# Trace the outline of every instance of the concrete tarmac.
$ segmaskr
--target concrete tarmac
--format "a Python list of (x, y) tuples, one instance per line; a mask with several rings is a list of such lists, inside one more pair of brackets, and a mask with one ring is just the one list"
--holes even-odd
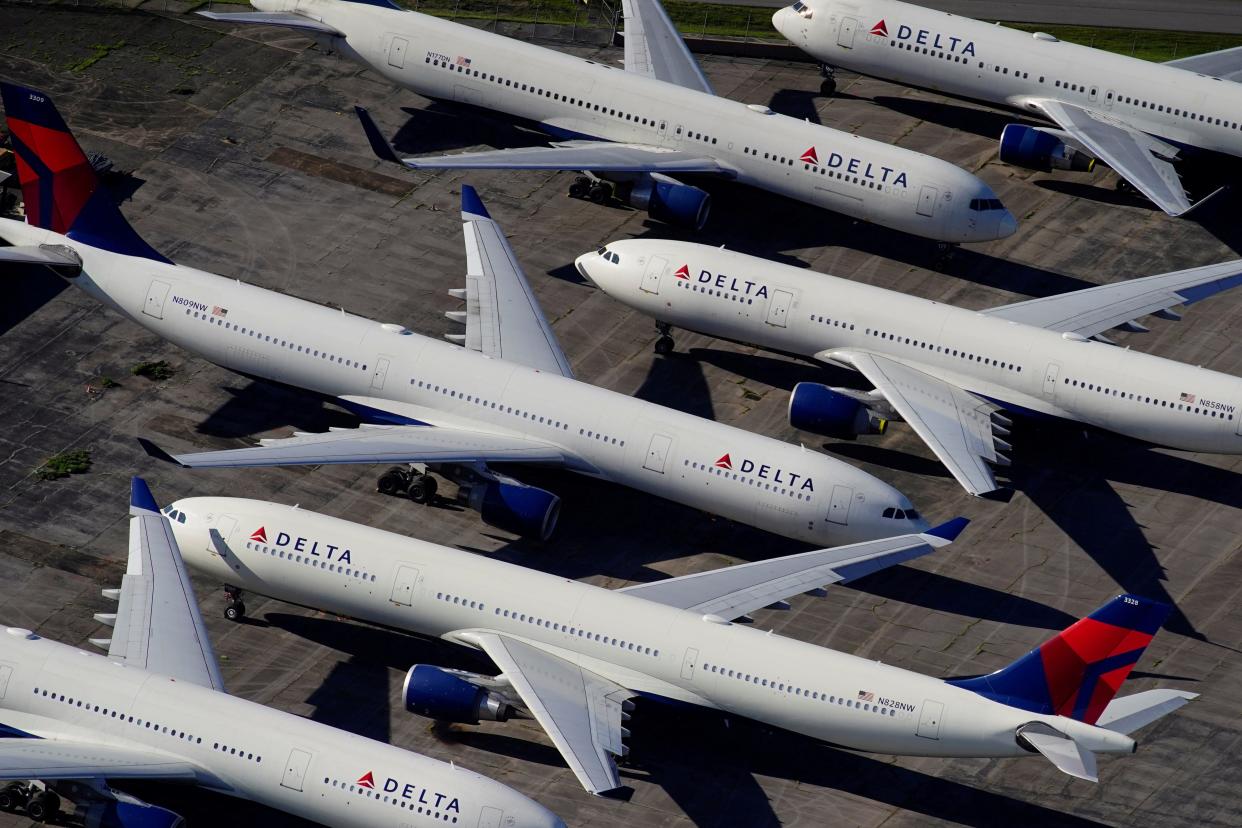
[[(804, 378), (840, 384), (851, 376), (680, 331), (673, 356), (655, 357), (653, 325), (578, 280), (573, 257), (616, 238), (684, 235), (633, 210), (567, 199), (568, 173), (407, 172), (375, 163), (350, 108), (362, 103), (405, 153), (539, 143), (537, 135), (430, 103), (278, 29), (237, 31), (188, 18), (0, 5), (0, 76), (50, 91), (83, 144), (130, 171), (123, 210), (143, 237), (174, 260), (433, 335), (448, 333), (465, 267), (458, 210), (461, 184), (473, 183), (509, 237), (580, 379), (835, 454), (899, 486), (933, 522), (964, 513), (974, 521), (958, 543), (937, 554), (756, 616), (757, 627), (942, 677), (996, 670), (1123, 590), (1174, 602), (1177, 608), (1124, 689), (1178, 687), (1203, 696), (1142, 732), (1137, 755), (1102, 758), (1099, 786), (1069, 779), (1040, 758), (1001, 761), (904, 758), (851, 754), (746, 724), (640, 706), (630, 726), (629, 802), (587, 796), (534, 722), (440, 727), (405, 712), (399, 698), (402, 675), (414, 662), (493, 670), (470, 653), (251, 595), (246, 623), (226, 622), (218, 583), (195, 584), (231, 693), (476, 769), (537, 798), (575, 826), (825, 826), (1025, 825), (1234, 826), (1242, 823), (1242, 716), (1236, 698), (1242, 679), (1242, 458), (1157, 450), (1070, 430), (1017, 429), (1010, 504), (967, 497), (907, 426), (847, 443), (792, 431), (784, 417), (790, 388)], [(159, 500), (222, 493), (275, 500), (611, 587), (797, 551), (789, 542), (629, 490), (554, 472), (531, 477), (565, 498), (560, 537), (540, 546), (483, 525), (474, 512), (426, 507), (375, 493), (376, 467), (178, 470), (141, 455), (134, 438), (146, 435), (177, 451), (246, 445), (257, 438), (352, 424), (347, 414), (302, 394), (243, 379), (165, 343), (48, 275), (5, 277), (0, 333), (0, 620), (81, 647), (106, 632), (91, 616), (109, 608), (99, 589), (118, 585), (126, 556), (128, 476), (144, 474)], [(1033, 173), (997, 163), (997, 137), (1010, 116), (872, 80), (842, 76), (837, 97), (820, 97), (818, 73), (808, 65), (703, 57), (704, 70), (720, 94), (936, 155), (980, 174), (1023, 223), (1010, 239), (963, 249), (940, 271), (932, 244), (737, 186), (713, 183), (714, 216), (698, 239), (974, 309), (1236, 257), (1242, 246), (1237, 200), (1228, 194), (1192, 221), (1171, 219), (1141, 200), (1115, 192), (1113, 174)], [(1242, 374), (1242, 290), (1192, 306), (1180, 324), (1154, 320), (1151, 334), (1118, 334), (1118, 344), (1231, 373)], [(191, 826), (290, 826), (302, 823), (245, 803), (173, 786), (143, 785), (135, 793), (186, 812)], [(50, 454), (89, 448), (90, 472), (41, 483), (30, 472)], [(165, 359), (176, 373), (161, 383), (130, 375), (134, 364)], [(612, 63), (617, 49), (563, 47)], [(96, 44), (120, 44), (76, 72)], [(30, 822), (0, 815), (0, 827)]]

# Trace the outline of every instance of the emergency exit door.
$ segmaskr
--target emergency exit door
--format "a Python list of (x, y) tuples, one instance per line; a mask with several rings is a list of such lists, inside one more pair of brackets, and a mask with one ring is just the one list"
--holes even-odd
[(281, 785), (294, 791), (302, 791), (311, 756), (309, 752), (293, 748), (288, 759), (282, 779)]
[(418, 579), (419, 571), (416, 567), (405, 565), (399, 565), (395, 578), (390, 599), (394, 604), (411, 606), (414, 592)]
[(403, 68), (408, 47), (408, 40), (404, 38), (394, 36), (390, 43), (388, 53), (388, 65), (398, 68)]
[(143, 313), (157, 319), (163, 319), (165, 304), (170, 287), (168, 283), (153, 279), (150, 284), (144, 306)]
[(793, 293), (777, 289), (772, 292), (769, 302), (768, 313), (766, 319), (767, 324), (779, 327), (787, 327), (788, 314), (792, 303)]
[(852, 48), (854, 43), (854, 38), (858, 23), (856, 19), (848, 17), (844, 17), (841, 22), (838, 37), (838, 45), (845, 48)]
[(643, 291), (654, 294), (658, 294), (661, 278), (667, 267), (668, 261), (662, 257), (652, 256), (649, 262), (645, 272), (640, 286)]
[(923, 186), (920, 191), (918, 204), (917, 213), (924, 216), (929, 217), (933, 216), (938, 190), (930, 186)]

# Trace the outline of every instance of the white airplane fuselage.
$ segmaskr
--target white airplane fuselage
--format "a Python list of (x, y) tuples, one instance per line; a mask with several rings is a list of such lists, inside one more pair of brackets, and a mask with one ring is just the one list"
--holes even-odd
[(1028, 33), (894, 0), (809, 0), (810, 19), (787, 7), (774, 14), (773, 23), (786, 38), (824, 63), (868, 75), (1040, 115), (1039, 99), (1053, 99), (1106, 113), (1139, 130), (1176, 144), (1242, 157), (1242, 85), (1178, 68)]
[[(499, 631), (537, 645), (635, 692), (733, 713), (852, 749), (901, 755), (1002, 757), (1028, 755), (1015, 741), (1015, 729), (1028, 722), (1044, 721), (1098, 752), (1130, 752), (1135, 744), (1129, 737), (1062, 717), (1041, 715), (1003, 705), (938, 679), (614, 591), (274, 503), (236, 498), (192, 497), (169, 504), (187, 519), (171, 523), (188, 566), (222, 582), (283, 600), (469, 646), (471, 630)], [(209, 533), (213, 528), (225, 539), (227, 560), (218, 553)]]
[[(1186, 450), (1230, 454), (1242, 453), (1242, 379), (1148, 354), (1075, 337), (880, 288), (704, 245), (664, 240), (625, 240), (607, 245), (621, 259), (617, 265), (594, 253), (579, 258), (580, 272), (617, 300), (670, 325), (779, 351), (831, 361), (833, 349), (858, 349), (880, 353), (911, 365), (1016, 412), (1051, 416), (1088, 424), (1159, 445)], [(771, 322), (768, 297), (783, 292), (788, 310), (778, 325)], [(760, 294), (766, 298), (751, 305), (744, 298)], [(653, 276), (653, 258), (665, 261)], [(686, 279), (674, 274), (685, 263)]]
[(507, 435), (519, 434), (559, 445), (588, 464), (572, 470), (625, 485), (790, 538), (827, 546), (925, 529), (926, 521), (882, 518), (885, 507), (912, 510), (909, 501), (891, 486), (848, 464), (807, 449), (560, 376), (485, 356), (452, 344), (195, 269), (107, 252), (23, 223), (0, 219), (0, 236), (16, 244), (64, 244), (77, 250), (85, 268), (72, 282), (123, 315), (181, 347), (233, 371), (306, 389), (338, 400), (365, 417), (463, 427)]
[[(60, 738), (165, 754), (169, 761), (193, 764), (198, 786), (252, 801), (329, 826), (442, 826), (446, 824), (531, 826), (535, 828), (563, 828), (563, 823), (543, 807), (499, 783), (468, 770), (187, 682), (173, 679), (42, 638), (21, 628), (0, 632), (0, 662), (9, 672), (0, 705), (3, 724), (48, 740)], [(357, 784), (370, 774), (370, 784)]]
[[(265, 11), (288, 11), (323, 22), (346, 34), (344, 38), (319, 36), (333, 48), (400, 85), (427, 97), (477, 106), (527, 120), (559, 139), (595, 139), (651, 145), (713, 156), (733, 171), (737, 181), (833, 211), (920, 236), (948, 242), (986, 241), (1010, 235), (1018, 226), (1006, 209), (971, 210), (971, 200), (996, 198), (984, 182), (951, 163), (905, 149), (658, 80), (452, 22), (411, 12), (336, 0), (258, 0), (252, 5)], [(818, 163), (801, 160), (810, 154)]]

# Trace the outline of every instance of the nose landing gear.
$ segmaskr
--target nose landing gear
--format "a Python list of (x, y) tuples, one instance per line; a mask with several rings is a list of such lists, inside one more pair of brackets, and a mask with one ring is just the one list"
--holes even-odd
[(655, 326), (657, 331), (661, 335), (657, 340), (654, 347), (655, 353), (662, 356), (672, 353), (675, 347), (675, 341), (670, 334), (672, 326), (667, 323), (657, 322)]
[(835, 68), (822, 62), (819, 67), (822, 79), (820, 90), (821, 94), (826, 97), (831, 96), (835, 93), (836, 89)]
[(241, 620), (245, 617), (246, 611), (246, 607), (242, 600), (242, 590), (230, 585), (225, 585), (224, 590), (226, 598), (226, 603), (224, 614), (228, 620), (236, 622)]

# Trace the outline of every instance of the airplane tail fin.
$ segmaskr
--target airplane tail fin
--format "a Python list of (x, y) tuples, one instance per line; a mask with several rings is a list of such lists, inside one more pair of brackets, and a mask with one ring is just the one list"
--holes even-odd
[(28, 224), (61, 234), (87, 245), (117, 253), (167, 262), (168, 260), (143, 241), (125, 219), (96, 174), (89, 161), (49, 97), (37, 90), (0, 82), (0, 99), (3, 103), (25, 205)]
[(1147, 646), (1172, 610), (1167, 604), (1124, 593), (1008, 666), (989, 675), (947, 682), (1005, 704), (1038, 713), (1065, 716), (1090, 724), (1096, 724)]

